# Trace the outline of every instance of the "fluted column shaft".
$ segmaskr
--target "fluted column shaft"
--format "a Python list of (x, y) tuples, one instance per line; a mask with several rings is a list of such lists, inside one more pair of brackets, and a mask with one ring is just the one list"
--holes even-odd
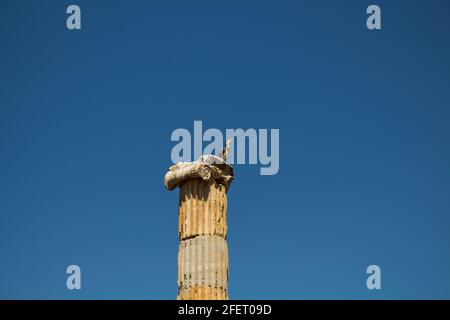
[(178, 267), (178, 290), (177, 299), (186, 300), (219, 300), (229, 299), (228, 290), (228, 248), (226, 239), (227, 233), (227, 190), (233, 178), (232, 168), (227, 165), (217, 166), (200, 163), (182, 163), (172, 167), (166, 175), (165, 180), (166, 187), (172, 191), (177, 185), (180, 189), (179, 208), (179, 219), (178, 234), (179, 238)]
[(224, 186), (220, 185), (213, 179), (206, 181), (199, 179), (194, 179), (185, 181), (180, 187), (179, 222), (179, 237), (180, 243), (178, 257), (178, 299), (228, 299), (228, 250), (226, 240), (227, 225), (226, 220), (226, 213), (227, 199)]

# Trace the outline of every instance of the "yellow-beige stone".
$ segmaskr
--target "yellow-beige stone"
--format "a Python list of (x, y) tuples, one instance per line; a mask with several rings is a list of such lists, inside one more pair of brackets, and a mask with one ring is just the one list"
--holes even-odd
[(227, 232), (227, 191), (234, 177), (232, 168), (228, 164), (222, 163), (207, 163), (199, 161), (190, 163), (180, 163), (171, 167), (164, 180), (166, 188), (172, 190), (178, 187), (180, 188), (178, 233), (180, 242), (178, 256), (178, 290), (177, 299), (186, 300), (220, 300), (229, 299), (228, 290), (228, 249), (226, 240)]

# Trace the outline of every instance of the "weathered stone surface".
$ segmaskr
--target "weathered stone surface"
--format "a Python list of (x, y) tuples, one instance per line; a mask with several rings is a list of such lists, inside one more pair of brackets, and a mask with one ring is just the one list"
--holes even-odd
[(179, 214), (179, 236), (180, 240), (178, 258), (178, 290), (177, 299), (192, 300), (228, 299), (228, 249), (226, 240), (227, 232), (227, 191), (233, 179), (233, 170), (222, 158), (214, 156), (202, 156), (198, 161), (190, 163), (179, 163), (170, 168), (164, 179), (165, 187), (170, 190), (180, 187)]
[(219, 164), (202, 162), (196, 161), (198, 162), (181, 162), (170, 167), (164, 178), (165, 187), (170, 191), (174, 189), (185, 181), (198, 178), (207, 181), (213, 179), (228, 188), (232, 181), (234, 174), (231, 166), (223, 163)]
[(193, 179), (184, 182), (180, 187), (179, 218), (179, 239), (182, 240), (194, 237), (200, 235), (217, 235), (226, 238), (227, 230), (226, 212), (227, 210), (227, 196), (225, 192), (225, 187), (212, 179), (206, 182), (199, 179)]
[(227, 291), (224, 289), (205, 286), (195, 286), (179, 292), (177, 296), (177, 300), (227, 300), (229, 299)]
[(178, 258), (178, 286), (180, 290), (198, 286), (205, 286), (227, 290), (228, 276), (228, 250), (226, 241), (224, 238), (216, 236), (197, 236), (197, 237), (180, 242)]

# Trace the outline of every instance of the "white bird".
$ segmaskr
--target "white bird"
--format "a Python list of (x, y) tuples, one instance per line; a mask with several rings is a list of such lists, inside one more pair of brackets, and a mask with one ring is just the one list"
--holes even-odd
[(231, 148), (231, 144), (233, 140), (234, 139), (228, 139), (224, 148), (219, 154), (219, 158), (222, 158), (225, 163), (227, 159)]

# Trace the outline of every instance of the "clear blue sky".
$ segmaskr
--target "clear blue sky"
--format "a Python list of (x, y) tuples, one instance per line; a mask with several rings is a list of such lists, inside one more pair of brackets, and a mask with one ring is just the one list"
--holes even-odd
[[(163, 188), (163, 177), (171, 162), (171, 132), (178, 127), (192, 130), (194, 120), (202, 120), (205, 128), (280, 128), (280, 172), (274, 176), (259, 176), (259, 166), (235, 165), (236, 178), (229, 192), (229, 216), (230, 296), (234, 299), (309, 299), (450, 298), (450, 20), (450, 3), (444, 0), (422, 1), (5, 1), (0, 3), (0, 298), (101, 299), (174, 299), (176, 295), (177, 261), (177, 219), (178, 191), (168, 192)], [(382, 31), (368, 31), (365, 26), (367, 5), (377, 3), (382, 9)], [(377, 263), (382, 269), (382, 291), (374, 292), (366, 289), (366, 266)], [(82, 31), (66, 30), (66, 7), (75, 2), (82, 9)], [(82, 269), (82, 291), (66, 290), (66, 266), (77, 263)]]

